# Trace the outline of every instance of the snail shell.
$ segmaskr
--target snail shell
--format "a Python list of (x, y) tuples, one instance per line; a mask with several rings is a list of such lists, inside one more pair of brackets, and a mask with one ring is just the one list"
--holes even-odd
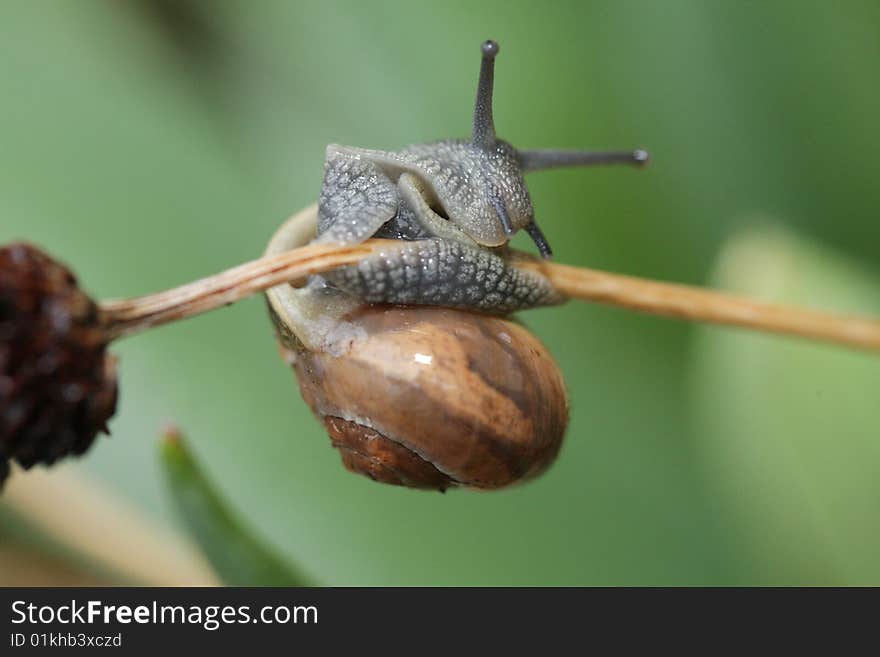
[[(304, 288), (282, 285), (268, 291), (269, 311), (275, 324), (283, 357), (296, 371), (303, 398), (324, 425), (346, 468), (384, 483), (441, 490), (458, 485), (491, 490), (533, 477), (547, 468), (559, 451), (568, 420), (568, 403), (561, 372), (546, 348), (522, 326), (507, 319), (466, 311), (427, 306), (366, 305), (326, 285), (317, 276)], [(280, 228), (268, 247), (269, 254), (302, 245), (314, 234), (314, 210), (299, 213)]]

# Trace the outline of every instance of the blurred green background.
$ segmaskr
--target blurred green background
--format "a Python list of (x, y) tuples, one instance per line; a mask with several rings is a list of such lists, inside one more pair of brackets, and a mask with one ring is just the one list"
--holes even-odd
[[(536, 173), (529, 181), (536, 212), (559, 261), (696, 284), (716, 284), (762, 297), (880, 315), (880, 84), (880, 6), (877, 2), (649, 0), (586, 2), (204, 2), (161, 0), (34, 2), (8, 0), (0, 4), (0, 242), (27, 237), (74, 266), (87, 289), (100, 298), (146, 293), (202, 276), (256, 256), (284, 217), (315, 200), (320, 185), (324, 146), (332, 142), (383, 149), (469, 133), (481, 40), (492, 37), (502, 44), (496, 75), (495, 114), (499, 134), (519, 147), (647, 147), (655, 162), (646, 172), (617, 168)], [(184, 426), (199, 460), (228, 500), (272, 544), (321, 583), (336, 585), (880, 584), (880, 358), (835, 348), (691, 325), (580, 303), (522, 315), (558, 358), (569, 384), (573, 417), (559, 462), (541, 479), (505, 492), (431, 494), (381, 486), (345, 472), (277, 354), (262, 299), (254, 300), (120, 343), (121, 405), (109, 438), (76, 464), (163, 522), (174, 523), (156, 453), (156, 430), (167, 419)]]

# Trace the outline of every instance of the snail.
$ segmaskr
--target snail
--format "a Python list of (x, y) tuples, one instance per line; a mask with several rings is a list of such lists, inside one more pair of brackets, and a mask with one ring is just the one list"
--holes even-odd
[(496, 137), (492, 109), (496, 41), (483, 42), (482, 56), (471, 138), (416, 145), (394, 152), (328, 145), (319, 205), (292, 217), (272, 238), (266, 255), (277, 254), (309, 243), (353, 245), (371, 238), (388, 238), (387, 247), (361, 261), (312, 278), (305, 286), (280, 285), (266, 292), (284, 358), (295, 368), (304, 399), (324, 424), (347, 468), (385, 483), (442, 490), (456, 486), (494, 490), (542, 473), (558, 454), (568, 421), (568, 403), (561, 371), (545, 347), (522, 326), (505, 317), (514, 311), (562, 302), (565, 298), (537, 270), (518, 266), (530, 257), (507, 248), (508, 241), (521, 228), (531, 236), (543, 258), (551, 257), (551, 248), (537, 224), (523, 173), (554, 167), (611, 163), (646, 164), (647, 152), (521, 151)]
[[(460, 486), (491, 490), (536, 476), (554, 460), (560, 448), (568, 419), (568, 403), (562, 374), (549, 352), (534, 335), (511, 319), (461, 309), (365, 303), (315, 278), (302, 288), (282, 284), (267, 291), (269, 309), (277, 331), (282, 356), (296, 371), (303, 398), (323, 423), (346, 468), (384, 483), (439, 490)], [(277, 253), (302, 244), (317, 222), (314, 206), (288, 220), (272, 238), (267, 253)]]

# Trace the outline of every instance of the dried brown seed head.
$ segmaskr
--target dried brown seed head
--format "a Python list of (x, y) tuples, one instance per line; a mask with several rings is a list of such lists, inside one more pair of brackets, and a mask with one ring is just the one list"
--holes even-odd
[(106, 352), (107, 340), (97, 305), (79, 288), (73, 274), (64, 266), (30, 244), (16, 243), (0, 248), (0, 484), (8, 473), (8, 463), (13, 460), (26, 469), (36, 464), (50, 465), (60, 458), (85, 453), (99, 431), (107, 431), (106, 423), (115, 412), (117, 393), (115, 358)]

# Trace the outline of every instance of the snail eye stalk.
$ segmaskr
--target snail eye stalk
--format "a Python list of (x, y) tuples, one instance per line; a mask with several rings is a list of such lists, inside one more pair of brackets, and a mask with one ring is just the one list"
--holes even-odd
[(650, 162), (650, 154), (642, 148), (630, 151), (592, 151), (570, 150), (542, 150), (519, 150), (517, 156), (523, 172), (531, 172), (557, 168), (570, 167), (597, 166), (613, 164), (627, 164), (642, 167), (647, 166)]
[(481, 45), (482, 59), (475, 105), (473, 122), (472, 143), (483, 149), (489, 149), (495, 146), (496, 139), (492, 106), (494, 79), (494, 61), (499, 51), (499, 46), (495, 41), (487, 40)]

